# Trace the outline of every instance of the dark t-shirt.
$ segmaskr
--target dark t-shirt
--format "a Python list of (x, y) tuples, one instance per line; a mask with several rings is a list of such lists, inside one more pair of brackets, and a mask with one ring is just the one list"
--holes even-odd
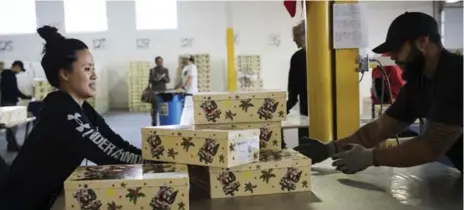
[[(429, 79), (425, 77), (418, 78), (408, 81), (403, 87), (396, 101), (385, 113), (393, 118), (403, 122), (412, 123), (418, 118), (425, 118), (430, 121), (447, 124), (463, 126), (463, 56), (459, 55), (443, 50), (438, 66), (433, 78)], [(457, 141), (447, 153), (447, 155), (458, 169), (462, 172), (463, 162), (463, 140), (461, 135)]]

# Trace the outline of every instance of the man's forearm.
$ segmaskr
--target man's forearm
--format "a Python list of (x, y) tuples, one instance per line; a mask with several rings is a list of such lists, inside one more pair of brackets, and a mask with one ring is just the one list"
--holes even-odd
[(383, 114), (376, 120), (365, 125), (358, 130), (352, 135), (348, 137), (338, 140), (334, 142), (336, 147), (337, 151), (342, 151), (343, 146), (347, 144), (359, 144), (367, 148), (372, 148), (376, 146), (391, 136), (392, 136), (405, 129), (409, 125), (394, 119), (385, 114)]
[(374, 149), (373, 153), (375, 162), (380, 166), (403, 167), (409, 167), (419, 165), (437, 160), (441, 156), (449, 150), (462, 134), (462, 127), (459, 125), (453, 125), (440, 123), (429, 121), (427, 130), (424, 134), (420, 136), (407, 141), (395, 147), (384, 149)]
[(397, 146), (388, 148), (375, 148), (373, 152), (375, 162), (380, 166), (397, 167), (410, 167), (419, 165), (434, 161), (438, 158), (434, 151), (431, 147), (423, 137), (416, 137), (401, 144)]

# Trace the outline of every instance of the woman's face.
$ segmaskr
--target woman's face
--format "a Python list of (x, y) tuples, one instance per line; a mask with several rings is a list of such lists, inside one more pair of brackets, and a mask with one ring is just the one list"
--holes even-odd
[(70, 93), (81, 99), (86, 99), (95, 96), (96, 92), (96, 80), (97, 78), (95, 70), (93, 57), (89, 50), (81, 50), (76, 52), (77, 59), (72, 65), (72, 71), (68, 71), (64, 70), (61, 73), (62, 81), (66, 84), (63, 84)]

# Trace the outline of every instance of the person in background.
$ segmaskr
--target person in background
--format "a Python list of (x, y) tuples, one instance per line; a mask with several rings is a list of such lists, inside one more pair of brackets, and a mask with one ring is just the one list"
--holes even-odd
[(128, 142), (124, 140), (110, 128), (103, 118), (85, 100), (95, 96), (97, 78), (93, 57), (86, 44), (79, 40), (63, 37), (56, 28), (48, 26), (37, 29), (38, 33), (46, 42), (41, 63), (49, 84), (58, 89), (48, 94), (43, 101), (43, 105), (38, 121), (26, 139), (24, 145), (11, 166), (3, 187), (0, 191), (0, 209), (11, 210), (49, 210), (57, 196), (62, 191), (64, 182), (75, 169), (86, 159), (98, 165), (123, 164), (133, 164), (142, 163), (141, 150), (133, 146)]
[[(401, 88), (406, 83), (402, 78), (402, 72), (399, 66), (395, 65), (389, 65), (387, 66), (383, 66), (384, 70), (389, 82), (389, 85), (386, 80), (380, 68), (381, 67), (377, 67), (372, 70), (372, 77), (373, 83), (371, 93), (371, 99), (373, 104), (390, 104), (394, 102), (398, 96)], [(382, 98), (382, 91), (384, 93)], [(391, 89), (391, 95), (389, 94)], [(383, 91), (382, 90), (383, 87)]]
[[(299, 100), (299, 109), (300, 115), (308, 116), (307, 84), (306, 61), (306, 54), (305, 41), (306, 37), (305, 28), (305, 23), (304, 21), (299, 24), (293, 28), (293, 40), (296, 44), (299, 50), (294, 53), (291, 58), (290, 65), (289, 75), (288, 80), (288, 88), (287, 112), (288, 114)], [(299, 128), (298, 131), (299, 140), (299, 144), (305, 143), (303, 137), (309, 137), (309, 132), (308, 128)]]
[[(159, 56), (155, 57), (155, 62), (156, 66), (155, 67), (150, 69), (149, 74), (149, 83), (151, 86), (151, 90), (155, 92), (160, 91), (165, 91), (166, 89), (166, 83), (169, 83), (170, 81), (169, 73), (168, 69), (163, 66), (163, 58)], [(157, 118), (158, 108), (156, 99), (156, 95), (152, 103), (152, 126), (157, 126)]]
[[(435, 161), (447, 157), (450, 161), (449, 165), (459, 170), (462, 176), (463, 165), (463, 56), (452, 53), (445, 49), (442, 44), (437, 22), (433, 17), (424, 13), (416, 12), (406, 12), (395, 19), (389, 27), (385, 43), (373, 49), (374, 54), (389, 53), (392, 60), (403, 69), (403, 78), (407, 81), (401, 90), (395, 102), (378, 118), (362, 127), (351, 136), (325, 144), (314, 139), (305, 144), (294, 149), (311, 158), (314, 164), (331, 157), (336, 160), (332, 164), (338, 170), (348, 174), (356, 173), (372, 166), (403, 167), (411, 167)], [(388, 148), (375, 148), (389, 137), (398, 133), (413, 123), (417, 119), (425, 116), (426, 120), (425, 131), (418, 136), (396, 146)]]
[(195, 60), (191, 55), (184, 55), (182, 58), (183, 68), (181, 74), (181, 79), (179, 84), (176, 89), (185, 93), (185, 99), (183, 111), (181, 116), (180, 125), (193, 125), (193, 102), (192, 95), (198, 92), (198, 74), (196, 65), (194, 64)]
[[(21, 72), (25, 72), (25, 70), (23, 62), (18, 60), (13, 62), (11, 69), (6, 69), (1, 72), (0, 87), (1, 94), (0, 104), (2, 107), (7, 106), (16, 106), (19, 101), (19, 98), (24, 99), (31, 99), (31, 97), (24, 94), (19, 90), (16, 75)], [(16, 131), (16, 126), (8, 129), (6, 133), (7, 147), (7, 151), (19, 151), (20, 147), (15, 139)]]

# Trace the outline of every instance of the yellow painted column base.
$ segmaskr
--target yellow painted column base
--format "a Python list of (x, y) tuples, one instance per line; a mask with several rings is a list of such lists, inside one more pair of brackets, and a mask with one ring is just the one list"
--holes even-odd
[(333, 115), (332, 80), (332, 70), (330, 41), (331, 41), (330, 33), (329, 1), (306, 1), (306, 45), (308, 97), (309, 116), (310, 120), (309, 125), (309, 137), (317, 139), (327, 142), (333, 139)]

